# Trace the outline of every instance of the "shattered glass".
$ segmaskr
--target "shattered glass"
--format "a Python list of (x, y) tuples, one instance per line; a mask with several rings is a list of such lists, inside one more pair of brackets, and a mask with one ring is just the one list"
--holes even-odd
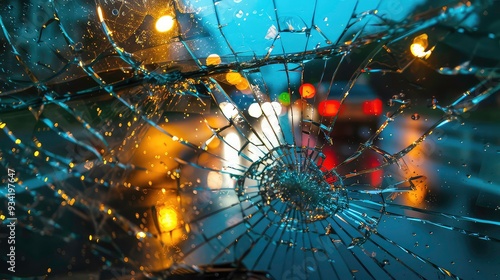
[[(500, 139), (498, 135), (500, 92), (500, 3), (496, 1), (403, 1), (399, 0), (317, 1), (183, 0), (167, 1), (111, 0), (9, 0), (0, 8), (0, 139), (2, 236), (6, 236), (9, 170), (15, 170), (15, 216), (17, 220), (15, 277), (82, 277), (86, 279), (209, 279), (396, 279), (497, 279), (500, 262)], [(2, 253), (2, 265), (9, 259)], [(3, 249), (8, 239), (1, 237)]]

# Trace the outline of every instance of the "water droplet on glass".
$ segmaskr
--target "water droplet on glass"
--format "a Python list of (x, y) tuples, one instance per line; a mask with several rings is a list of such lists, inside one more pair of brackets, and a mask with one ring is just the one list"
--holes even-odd
[(333, 233), (333, 229), (332, 229), (331, 225), (329, 225), (324, 229), (326, 230), (325, 235), (329, 235)]
[(398, 99), (399, 98), (398, 95), (393, 95), (391, 99), (389, 99), (389, 101), (387, 103), (388, 106), (394, 106)]
[(116, 16), (120, 13), (119, 12), (118, 9), (113, 9), (112, 12), (113, 15)]
[(414, 113), (413, 115), (412, 113), (411, 119), (414, 120), (419, 120), (420, 119), (420, 115), (416, 113)]
[(383, 265), (386, 266), (384, 265), (389, 265), (390, 263), (390, 261), (386, 259), (385, 258), (382, 262)]
[(433, 96), (432, 99), (429, 100), (429, 102), (428, 106), (432, 108), (432, 109), (436, 109), (438, 102), (435, 96)]
[(242, 10), (239, 10), (236, 14), (235, 16), (238, 18), (242, 18), (244, 14)]

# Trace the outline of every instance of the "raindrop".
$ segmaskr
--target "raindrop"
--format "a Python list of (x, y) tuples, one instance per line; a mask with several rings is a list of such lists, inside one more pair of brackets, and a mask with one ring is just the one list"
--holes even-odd
[(399, 97), (397, 96), (399, 95), (393, 95), (391, 99), (389, 99), (389, 102), (388, 100), (387, 105), (392, 107), (393, 106), (395, 105)]
[(77, 52), (78, 52), (82, 51), (83, 47), (83, 46), (82, 42), (78, 42), (76, 43), (72, 46), (74, 51)]
[(383, 266), (389, 265), (390, 263), (390, 261), (386, 259), (385, 258), (382, 262)]
[(332, 228), (331, 225), (329, 225), (324, 229), (326, 230), (325, 235), (329, 235), (334, 233)]
[(113, 9), (112, 12), (113, 15), (116, 16), (120, 13), (119, 12), (118, 9)]
[(435, 96), (433, 96), (432, 99), (429, 100), (428, 108), (429, 107), (433, 108), (431, 109), (436, 109), (438, 102)]
[(411, 115), (411, 119), (414, 120), (419, 120), (420, 119), (420, 115), (417, 113), (415, 113)]
[(242, 18), (244, 14), (242, 10), (239, 10), (236, 14), (235, 16), (238, 18)]

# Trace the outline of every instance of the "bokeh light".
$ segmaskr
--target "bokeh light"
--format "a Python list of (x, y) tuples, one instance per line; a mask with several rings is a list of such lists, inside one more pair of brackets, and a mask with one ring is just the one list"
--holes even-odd
[(416, 57), (421, 58), (428, 58), (431, 54), (433, 49), (427, 50), (428, 46), (428, 35), (424, 33), (414, 38), (413, 42), (410, 47), (410, 50), (412, 54)]
[(287, 92), (283, 92), (278, 96), (278, 100), (283, 106), (287, 106), (290, 105), (291, 100), (290, 99), (290, 94)]
[(173, 28), (175, 22), (173, 17), (169, 15), (164, 15), (157, 19), (155, 26), (156, 30), (161, 33), (169, 31)]
[(210, 54), (206, 59), (206, 65), (209, 66), (213, 66), (221, 64), (221, 59), (219, 55), (215, 54)]
[(176, 210), (169, 206), (162, 206), (158, 211), (158, 221), (162, 232), (169, 232), (173, 230), (177, 227), (178, 223), (178, 215), (176, 211)]
[(309, 99), (314, 97), (316, 93), (316, 89), (313, 84), (307, 83), (303, 83), (299, 88), (300, 96), (301, 94), (302, 98)]
[(332, 117), (337, 115), (339, 111), (340, 107), (340, 102), (336, 100), (324, 100), (319, 103), (318, 107), (318, 111), (321, 116), (328, 117)]

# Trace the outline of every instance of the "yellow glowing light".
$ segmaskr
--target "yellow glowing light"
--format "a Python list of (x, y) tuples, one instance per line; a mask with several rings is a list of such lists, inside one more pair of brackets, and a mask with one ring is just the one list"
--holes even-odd
[(423, 179), (417, 180), (413, 182), (414, 184), (414, 189), (406, 193), (406, 201), (409, 205), (413, 206), (417, 206), (422, 204), (424, 201), (427, 195), (427, 190), (425, 185), (425, 181), (426, 177), (423, 177)]
[(35, 158), (36, 157), (39, 155), (39, 151), (35, 151), (34, 154)]
[(163, 207), (165, 208), (161, 208), (158, 212), (158, 219), (160, 227), (162, 232), (166, 232), (174, 230), (177, 226), (178, 222), (178, 217), (177, 213), (173, 208), (169, 207)]
[(211, 65), (219, 65), (221, 63), (221, 59), (219, 55), (215, 54), (211, 54), (207, 57), (206, 61), (206, 65), (210, 66)]
[(433, 48), (427, 51), (426, 50), (428, 46), (428, 35), (424, 33), (414, 38), (413, 42), (410, 47), (410, 50), (412, 54), (416, 57), (421, 58), (427, 58), (431, 55)]
[(173, 17), (169, 15), (167, 15), (160, 17), (156, 22), (156, 23), (155, 27), (158, 32), (166, 32), (172, 29), (174, 25), (174, 21)]
[(139, 231), (141, 232), (137, 232), (136, 237), (138, 239), (142, 239), (146, 237), (147, 236), (145, 232)]
[(21, 142), (21, 140), (20, 139), (16, 139), (15, 142), (15, 144), (20, 144)]
[(243, 78), (240, 73), (236, 72), (230, 72), (226, 74), (226, 79), (229, 84), (233, 85), (237, 85), (242, 82)]
[(237, 85), (236, 83), (236, 88), (239, 90), (244, 90), (248, 88), (249, 88), (249, 84), (247, 80), (248, 79), (242, 78), (241, 83), (240, 81)]

